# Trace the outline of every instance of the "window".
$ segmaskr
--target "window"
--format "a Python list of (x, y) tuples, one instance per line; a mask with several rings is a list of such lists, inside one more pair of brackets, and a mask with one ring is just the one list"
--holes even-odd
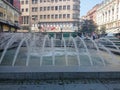
[(51, 18), (54, 19), (54, 15), (51, 15)]
[(67, 14), (67, 18), (70, 18), (70, 14)]
[(22, 12), (24, 12), (24, 9), (22, 9)]
[(28, 0), (26, 0), (26, 4), (28, 4)]
[(59, 14), (59, 18), (61, 19), (62, 18), (62, 14)]
[(55, 0), (55, 2), (58, 2), (58, 0)]
[(47, 8), (48, 12), (50, 9), (49, 5)]
[(43, 1), (46, 2), (46, 0)]
[(29, 16), (22, 16), (22, 24), (29, 24)]
[(42, 15), (40, 15), (40, 19), (42, 19)]
[(52, 5), (51, 10), (54, 10), (54, 6), (53, 7)]
[(34, 0), (32, 0), (32, 4), (34, 4)]
[(32, 20), (38, 20), (38, 16), (36, 15), (32, 15)]
[(32, 4), (37, 4), (38, 0), (32, 0)]
[(26, 12), (28, 12), (28, 8), (26, 8)]
[(79, 14), (75, 13), (73, 15), (73, 19), (78, 19), (79, 18)]
[(35, 12), (39, 11), (38, 10), (37, 6), (35, 9)]
[(1, 11), (0, 13), (0, 17), (3, 17), (3, 13)]
[(58, 10), (58, 6), (55, 6), (55, 10)]
[(46, 15), (44, 15), (44, 19), (46, 19)]
[(56, 15), (55, 13), (55, 19), (59, 18), (58, 17), (57, 13)]
[(29, 24), (29, 16), (27, 16), (27, 24)]
[(38, 10), (38, 8), (36, 7), (32, 7), (32, 12), (37, 12)]
[(59, 6), (59, 10), (62, 10), (62, 6)]
[(46, 7), (44, 7), (44, 11), (46, 11)]
[(63, 14), (63, 18), (66, 18), (66, 14)]
[(73, 0), (75, 2), (78, 0)]
[(66, 6), (64, 4), (63, 9), (64, 10), (66, 10)]
[(42, 11), (42, 7), (40, 7), (40, 11)]
[(35, 4), (37, 4), (38, 0), (35, 0)]
[(73, 5), (73, 10), (80, 10), (80, 6), (78, 5)]
[(114, 11), (115, 11), (113, 7), (112, 12), (113, 16), (114, 15)]
[(54, 0), (51, 0), (51, 2), (54, 2)]
[(42, 0), (40, 0), (40, 3), (42, 3)]
[(50, 19), (50, 15), (47, 15), (47, 18)]
[(24, 4), (24, 1), (21, 1), (21, 4)]
[(47, 2), (50, 2), (50, 0), (47, 0)]
[(67, 5), (67, 10), (70, 10), (70, 5)]

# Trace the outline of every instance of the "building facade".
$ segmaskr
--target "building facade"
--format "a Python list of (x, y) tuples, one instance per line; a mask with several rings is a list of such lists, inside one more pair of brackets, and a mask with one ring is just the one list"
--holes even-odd
[(16, 8), (20, 10), (20, 0), (13, 0), (13, 4)]
[(12, 32), (16, 31), (19, 27), (20, 28), (18, 21), (19, 22), (20, 11), (9, 2), (5, 0), (0, 0), (0, 32), (6, 31), (9, 32), (11, 31)]
[(86, 16), (86, 18), (89, 20), (93, 20), (96, 24), (96, 17), (97, 9), (98, 9), (100, 5), (98, 4), (96, 5), (90, 10), (88, 12)]
[(29, 5), (30, 1), (31, 0), (21, 0), (20, 3), (20, 5), (21, 9), (20, 9), (22, 13), (21, 14), (21, 23), (22, 29), (27, 30), (31, 29), (30, 28), (30, 23), (31, 25), (30, 20), (30, 3)]
[[(80, 0), (29, 0), (29, 2), (28, 6), (24, 4), (27, 0), (21, 0), (21, 7), (22, 15), (24, 14), (24, 17), (26, 17), (29, 23), (26, 24), (31, 27), (31, 30), (33, 30), (45, 32), (61, 32), (59, 31), (67, 32), (71, 32), (78, 29), (77, 27), (78, 27), (80, 12)], [(22, 6), (22, 5), (24, 5), (24, 9)], [(23, 26), (25, 25), (23, 22)], [(23, 21), (24, 23), (24, 20)]]
[(105, 27), (107, 31), (105, 32), (109, 33), (112, 32), (110, 33), (115, 33), (120, 32), (120, 0), (104, 0), (101, 4), (97, 11), (97, 23), (99, 27), (100, 30), (102, 27)]

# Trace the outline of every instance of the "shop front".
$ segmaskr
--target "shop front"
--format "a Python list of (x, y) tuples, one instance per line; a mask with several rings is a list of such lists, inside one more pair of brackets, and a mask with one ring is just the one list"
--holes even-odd
[(7, 25), (3, 25), (3, 32), (9, 32), (9, 26)]

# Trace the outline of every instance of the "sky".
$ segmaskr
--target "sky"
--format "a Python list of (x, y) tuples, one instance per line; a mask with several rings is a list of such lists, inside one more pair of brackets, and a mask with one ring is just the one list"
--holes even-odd
[(81, 15), (80, 16), (86, 15), (86, 14), (91, 8), (92, 10), (92, 6), (93, 7), (97, 4), (102, 2), (104, 0), (80, 0), (81, 2), (81, 12), (80, 10), (81, 14), (80, 12)]

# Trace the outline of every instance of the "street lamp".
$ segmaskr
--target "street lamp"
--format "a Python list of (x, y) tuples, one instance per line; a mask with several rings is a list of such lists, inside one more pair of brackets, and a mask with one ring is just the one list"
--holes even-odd
[(61, 27), (61, 32), (62, 34), (62, 30), (63, 30)]
[(62, 33), (63, 28), (61, 27), (60, 31), (61, 30), (60, 40), (61, 40), (63, 36)]
[(34, 20), (34, 28), (35, 26), (36, 16), (35, 16), (31, 18), (33, 19), (31, 20)]
[(41, 32), (41, 26), (39, 22), (38, 25), (39, 32)]
[(31, 31), (32, 33), (35, 27), (35, 17), (32, 16), (31, 18), (32, 20), (31, 27)]

